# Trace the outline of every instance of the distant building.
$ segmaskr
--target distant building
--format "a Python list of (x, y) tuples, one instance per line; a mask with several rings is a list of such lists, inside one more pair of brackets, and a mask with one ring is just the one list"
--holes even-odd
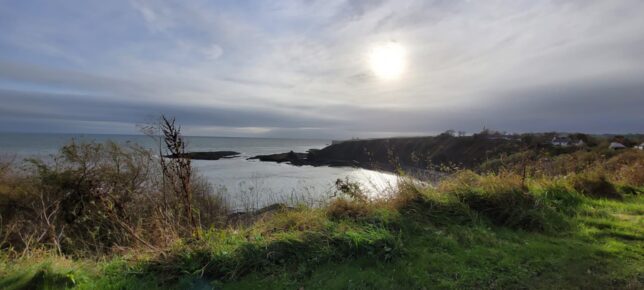
[(635, 148), (640, 150), (644, 150), (644, 142), (640, 144), (641, 145), (635, 146)]
[(568, 135), (558, 135), (554, 137), (553, 138), (551, 142), (552, 145), (558, 147), (567, 147), (571, 145), (572, 141)]
[(624, 149), (627, 147), (621, 143), (617, 142), (611, 142), (609, 146), (609, 149), (616, 150)]
[(583, 140), (579, 140), (573, 144), (574, 146), (578, 147), (582, 147), (586, 146), (586, 144)]

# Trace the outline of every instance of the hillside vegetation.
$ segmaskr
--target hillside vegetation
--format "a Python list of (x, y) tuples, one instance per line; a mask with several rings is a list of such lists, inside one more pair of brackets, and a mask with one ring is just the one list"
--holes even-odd
[(352, 140), (328, 146), (318, 151), (313, 151), (310, 158), (317, 160), (350, 160), (369, 167), (390, 170), (400, 167), (405, 168), (419, 168), (426, 169), (441, 165), (450, 166), (473, 167), (490, 158), (495, 158), (503, 154), (509, 154), (521, 151), (522, 143), (518, 140), (491, 139), (484, 135), (457, 137), (444, 134), (438, 136), (361, 140)]
[(497, 168), (490, 167), (513, 161), (528, 165), (536, 160), (580, 152), (592, 152), (590, 158), (611, 156), (616, 152), (609, 149), (609, 143), (614, 142), (625, 143), (629, 148), (641, 143), (644, 139), (642, 135), (614, 136), (592, 136), (580, 133), (572, 134), (563, 134), (570, 144), (564, 146), (553, 146), (551, 142), (559, 133), (520, 134), (509, 135), (493, 131), (486, 130), (470, 136), (455, 136), (454, 132), (448, 131), (437, 136), (385, 138), (341, 141), (321, 149), (312, 149), (307, 153), (297, 153), (293, 152), (258, 156), (252, 158), (264, 161), (288, 162), (294, 165), (331, 166), (350, 166), (396, 172), (414, 173), (418, 178), (423, 176), (416, 173), (441, 172), (452, 172), (459, 169), (468, 169), (484, 172)]
[(191, 173), (191, 211), (196, 219), (194, 231), (183, 202), (180, 179), (161, 178), (169, 173), (158, 168), (145, 150), (123, 148), (115, 144), (71, 144), (63, 149), (53, 165), (32, 160), (31, 165), (19, 167), (7, 163), (0, 167), (0, 198), (2, 222), (0, 230), (0, 289), (302, 289), (517, 289), (642, 289), (644, 285), (644, 152), (632, 149), (610, 152), (594, 148), (555, 153), (521, 148), (483, 160), (473, 170), (455, 169), (437, 184), (429, 184), (401, 175), (397, 192), (385, 198), (371, 199), (363, 192), (360, 185), (347, 180), (337, 182), (338, 197), (317, 208), (303, 206), (278, 206), (251, 214), (242, 222), (231, 219), (208, 185)]

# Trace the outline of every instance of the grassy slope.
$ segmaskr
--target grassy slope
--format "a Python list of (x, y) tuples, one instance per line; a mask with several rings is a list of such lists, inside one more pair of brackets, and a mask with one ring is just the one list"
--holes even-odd
[[(0, 259), (0, 289), (36, 289), (45, 284), (56, 290), (74, 285), (81, 289), (142, 289), (157, 288), (161, 280), (177, 276), (172, 288), (209, 289), (214, 286), (230, 289), (282, 288), (287, 289), (382, 289), (487, 288), (588, 289), (641, 289), (644, 282), (644, 196), (628, 196), (624, 201), (584, 198), (571, 219), (573, 227), (559, 233), (535, 233), (493, 225), (483, 216), (466, 209), (441, 202), (413, 202), (398, 214), (386, 210), (375, 213), (376, 217), (360, 220), (330, 219), (320, 210), (303, 209), (293, 212), (280, 213), (245, 230), (211, 232), (204, 246), (189, 250), (184, 246), (178, 246), (171, 256), (161, 261), (133, 263), (120, 258), (106, 262), (80, 262), (46, 256), (27, 258), (17, 262)], [(387, 250), (393, 240), (400, 252)], [(230, 265), (230, 270), (222, 272), (222, 265)], [(274, 259), (276, 253), (284, 255)]]
[(329, 263), (318, 268), (308, 277), (299, 277), (286, 272), (274, 275), (253, 275), (228, 285), (224, 288), (233, 289), (282, 288), (328, 289), (332, 288), (355, 289), (382, 289), (483, 288), (587, 289), (641, 289), (644, 278), (644, 199), (640, 196), (621, 201), (597, 200), (585, 199), (576, 220), (580, 223), (570, 232), (556, 235), (524, 232), (492, 226), (477, 222), (461, 225), (451, 223), (435, 224), (419, 214), (413, 214), (404, 218), (402, 232), (406, 254), (393, 262), (379, 262), (366, 258), (359, 259), (345, 263)]

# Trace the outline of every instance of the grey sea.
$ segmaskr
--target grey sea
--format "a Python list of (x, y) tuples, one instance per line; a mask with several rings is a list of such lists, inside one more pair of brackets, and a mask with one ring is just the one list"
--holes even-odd
[[(258, 138), (210, 137), (186, 137), (188, 151), (217, 151), (228, 150), (240, 152), (240, 157), (210, 161), (196, 160), (192, 162), (200, 174), (204, 176), (225, 199), (233, 210), (241, 211), (255, 209), (278, 202), (290, 204), (304, 203), (312, 205), (323, 202), (335, 194), (334, 182), (339, 178), (347, 178), (360, 183), (365, 191), (372, 195), (388, 194), (396, 187), (397, 177), (388, 173), (363, 169), (330, 167), (296, 166), (246, 159), (256, 155), (289, 152), (287, 151), (304, 152), (309, 149), (320, 149), (330, 144), (330, 140)], [(15, 158), (16, 162), (28, 157), (46, 158), (58, 151), (60, 147), (72, 140), (102, 142), (109, 140), (123, 144), (132, 142), (151, 149), (158, 148), (158, 143), (145, 135), (57, 134), (8, 133), (0, 133), (0, 156)]]

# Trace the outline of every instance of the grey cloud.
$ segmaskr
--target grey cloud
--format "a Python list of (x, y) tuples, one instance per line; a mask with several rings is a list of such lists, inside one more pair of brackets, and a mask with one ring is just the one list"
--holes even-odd
[[(235, 134), (291, 137), (404, 135), (440, 132), (450, 128), (475, 132), (485, 126), (510, 131), (566, 130), (590, 132), (642, 132), (643, 86), (638, 83), (644, 78), (644, 6), (642, 1), (431, 1), (409, 0), (349, 1), (287, 1), (276, 3), (251, 3), (195, 1), (138, 1), (100, 3), (101, 11), (94, 11), (88, 1), (75, 5), (93, 12), (79, 20), (17, 7), (0, 22), (10, 33), (0, 36), (0, 102), (1, 119), (29, 131), (48, 123), (52, 131), (86, 122), (81, 129), (100, 131), (100, 126), (120, 128), (159, 113), (175, 114), (186, 128), (201, 132)], [(374, 43), (396, 40), (408, 48), (409, 64), (404, 77), (395, 82), (384, 82), (371, 75), (364, 55)], [(37, 42), (66, 55), (21, 50)], [(107, 19), (108, 12), (121, 15), (115, 24)], [(69, 55), (81, 59), (86, 64), (69, 63)], [(73, 11), (75, 6), (68, 3), (63, 11)]]
[(293, 115), (271, 111), (260, 111), (249, 108), (231, 108), (203, 107), (188, 105), (181, 106), (147, 103), (128, 102), (109, 100), (99, 100), (96, 96), (89, 98), (84, 95), (71, 95), (0, 90), (0, 101), (5, 105), (0, 108), (0, 121), (4, 118), (13, 118), (80, 121), (128, 122), (132, 124), (143, 122), (147, 116), (157, 116), (162, 113), (178, 118), (183, 125), (191, 126), (260, 127), (277, 127), (292, 128), (297, 127), (328, 126), (338, 122), (328, 118), (319, 118), (305, 114)]

